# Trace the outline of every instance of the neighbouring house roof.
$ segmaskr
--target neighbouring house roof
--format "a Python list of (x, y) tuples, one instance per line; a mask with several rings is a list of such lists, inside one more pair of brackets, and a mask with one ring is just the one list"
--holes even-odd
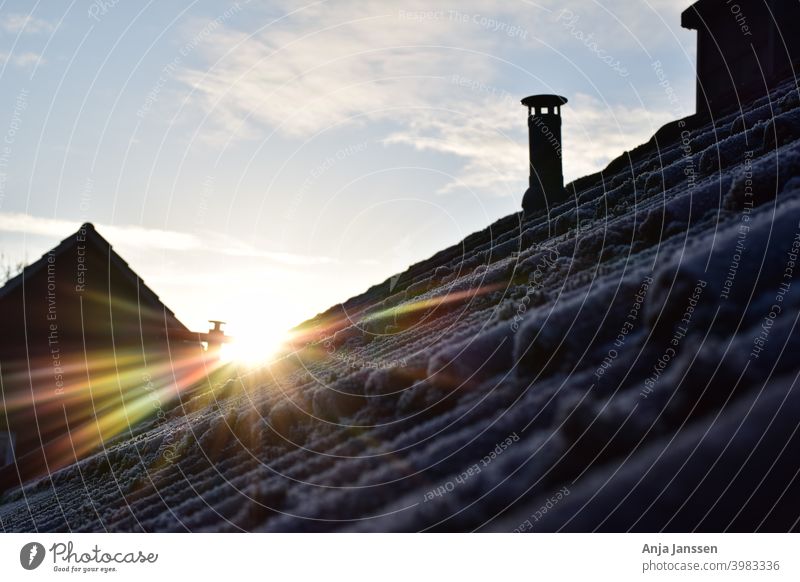
[(75, 249), (78, 244), (90, 245), (103, 253), (108, 253), (110, 263), (132, 284), (138, 286), (139, 299), (142, 305), (165, 313), (172, 321), (172, 325), (177, 331), (191, 333), (186, 326), (179, 321), (172, 310), (167, 307), (153, 290), (149, 288), (139, 276), (104, 237), (98, 233), (93, 224), (86, 222), (75, 233), (62, 240), (59, 244), (36, 261), (25, 267), (22, 272), (8, 281), (0, 290), (0, 301), (6, 297), (40, 272), (46, 271), (48, 257), (54, 254), (56, 258)]

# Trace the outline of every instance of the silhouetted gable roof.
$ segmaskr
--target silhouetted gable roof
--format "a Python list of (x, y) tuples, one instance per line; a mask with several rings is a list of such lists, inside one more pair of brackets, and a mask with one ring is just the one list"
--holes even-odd
[(29, 280), (40, 272), (46, 271), (48, 258), (51, 254), (57, 257), (74, 250), (78, 244), (91, 245), (103, 253), (108, 253), (110, 264), (117, 268), (119, 272), (138, 288), (138, 294), (141, 304), (160, 311), (163, 310), (172, 321), (173, 326), (182, 331), (190, 331), (176, 317), (173, 311), (163, 304), (158, 295), (151, 289), (142, 280), (122, 257), (114, 250), (112, 245), (101, 235), (97, 231), (92, 223), (86, 222), (76, 232), (64, 239), (54, 248), (42, 255), (40, 259), (25, 267), (22, 272), (8, 281), (0, 290), (0, 301), (22, 285), (25, 279)]

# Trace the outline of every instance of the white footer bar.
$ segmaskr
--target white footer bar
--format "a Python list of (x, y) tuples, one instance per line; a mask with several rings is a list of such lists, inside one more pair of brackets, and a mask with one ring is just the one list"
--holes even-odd
[(421, 582), (442, 578), (450, 581), (523, 580), (710, 580), (800, 580), (798, 536), (782, 534), (440, 534), (0, 534), (0, 570), (3, 580), (170, 580), (230, 582), (241, 580), (318, 580), (322, 582), (396, 581)]

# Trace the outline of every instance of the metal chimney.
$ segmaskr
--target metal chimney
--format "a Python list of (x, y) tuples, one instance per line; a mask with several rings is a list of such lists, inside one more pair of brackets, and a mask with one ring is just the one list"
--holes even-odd
[(224, 333), (221, 326), (225, 324), (225, 321), (213, 320), (209, 320), (209, 323), (214, 326), (205, 335), (205, 340), (207, 343), (207, 353), (212, 357), (219, 358), (221, 351), (222, 344), (228, 342), (232, 339)]
[(524, 213), (527, 217), (541, 210), (549, 211), (553, 206), (566, 198), (563, 181), (561, 145), (561, 106), (567, 103), (567, 98), (556, 95), (537, 95), (527, 97), (520, 102), (528, 108), (530, 164), (529, 188), (524, 195), (522, 203)]

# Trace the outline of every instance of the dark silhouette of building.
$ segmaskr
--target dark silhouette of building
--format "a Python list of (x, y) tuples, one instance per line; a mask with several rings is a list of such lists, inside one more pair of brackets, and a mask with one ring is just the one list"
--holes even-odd
[(522, 204), (525, 215), (530, 215), (545, 209), (548, 213), (552, 206), (565, 200), (566, 196), (563, 182), (561, 136), (561, 106), (567, 103), (567, 99), (557, 95), (538, 95), (527, 97), (520, 102), (528, 108), (529, 146), (529, 157), (530, 170), (529, 187), (524, 195)]
[(218, 362), (203, 349), (201, 342), (218, 344), (226, 340), (223, 332), (216, 331), (209, 342), (208, 334), (190, 332), (88, 222), (0, 289), (0, 320), (3, 324), (0, 340), (0, 378), (2, 382), (2, 400), (0, 404), (0, 434), (6, 434), (17, 462), (0, 471), (0, 489), (73, 463), (112, 437), (130, 429), (145, 418), (164, 413), (180, 394), (205, 378)]
[(682, 27), (697, 31), (697, 113), (704, 116), (711, 115), (715, 117), (738, 108), (744, 103), (763, 97), (783, 79), (794, 73), (794, 68), (800, 61), (800, 35), (796, 34), (800, 18), (800, 2), (796, 0), (738, 0), (731, 2), (720, 0), (700, 0), (682, 12)]
[(207, 347), (208, 354), (215, 357), (219, 357), (223, 344), (230, 340), (221, 327), (226, 323), (224, 321), (214, 320), (209, 320), (209, 323), (212, 324), (212, 328), (204, 336)]

